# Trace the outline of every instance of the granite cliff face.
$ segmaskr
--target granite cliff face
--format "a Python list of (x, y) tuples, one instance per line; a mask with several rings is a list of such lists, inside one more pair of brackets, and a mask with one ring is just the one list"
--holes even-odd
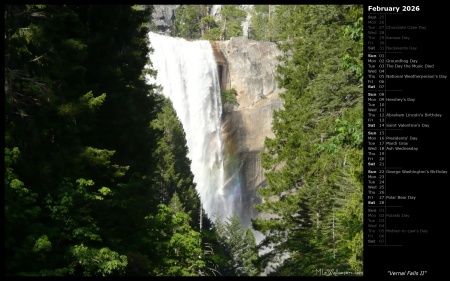
[[(230, 40), (211, 42), (218, 64), (222, 90), (234, 88), (237, 92), (237, 105), (228, 103), (224, 105), (223, 120), (223, 128), (227, 154), (234, 155), (234, 165), (238, 166), (243, 185), (242, 206), (249, 206), (260, 201), (257, 189), (266, 185), (264, 174), (260, 161), (260, 153), (264, 146), (265, 137), (273, 137), (274, 135), (271, 129), (273, 111), (282, 107), (282, 101), (278, 94), (283, 90), (278, 88), (275, 78), (277, 58), (281, 53), (277, 48), (275, 43), (250, 40), (243, 38), (231, 38)], [(257, 215), (255, 210), (249, 210), (247, 217), (241, 218), (244, 224), (250, 222), (250, 218)]]
[(166, 35), (169, 35), (175, 19), (175, 15), (174, 11), (181, 6), (179, 5), (153, 5), (152, 19), (153, 19), (151, 24), (155, 26), (158, 30), (160, 32)]

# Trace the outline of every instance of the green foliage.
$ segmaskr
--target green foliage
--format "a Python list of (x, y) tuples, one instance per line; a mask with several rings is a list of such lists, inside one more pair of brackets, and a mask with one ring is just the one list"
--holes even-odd
[(150, 196), (153, 187), (148, 179), (153, 175), (155, 159), (150, 158), (156, 142), (152, 139), (156, 136), (148, 124), (155, 118), (156, 103), (150, 92), (152, 88), (141, 77), (143, 67), (147, 61), (148, 47), (145, 37), (152, 9), (137, 9), (124, 5), (97, 6), (93, 5), (6, 5), (5, 13), (5, 206), (5, 275), (48, 276), (87, 275), (120, 275), (136, 264), (128, 264), (125, 252), (143, 251), (145, 227), (145, 216), (155, 205)]
[(278, 41), (283, 41), (290, 40), (299, 36), (299, 25), (308, 22), (308, 16), (304, 9), (299, 5), (273, 5), (269, 19), (269, 9), (260, 13), (262, 15), (263, 24), (259, 24), (266, 28), (261, 31), (256, 35), (264, 36), (265, 40)]
[[(266, 140), (266, 152), (262, 156), (269, 187), (260, 190), (265, 202), (255, 207), (262, 212), (272, 214), (273, 220), (256, 219), (253, 226), (267, 236), (260, 246), (274, 248), (258, 259), (253, 233), (240, 227), (236, 217), (215, 226), (204, 215), (198, 216), (201, 206), (193, 181), (183, 129), (170, 102), (152, 92), (154, 87), (146, 84), (142, 74), (148, 59), (147, 27), (152, 10), (151, 6), (111, 5), (5, 5), (5, 255), (5, 274), (11, 276), (101, 276), (124, 275), (192, 276), (203, 275), (255, 275), (270, 262), (289, 252), (289, 257), (275, 273), (289, 275), (310, 274), (313, 266), (322, 265), (358, 271), (362, 269), (362, 108), (361, 94), (362, 10), (359, 6), (274, 6), (271, 10), (266, 6), (257, 7), (254, 20), (260, 20), (257, 35), (263, 40), (287, 40), (279, 45), (284, 52), (278, 72), (280, 85), (285, 88), (283, 109), (274, 114), (274, 138)], [(205, 39), (219, 40), (242, 35), (241, 23), (246, 14), (235, 5), (224, 5), (221, 12), (222, 20), (218, 23), (207, 13), (209, 5), (183, 5), (179, 12), (174, 32), (185, 38), (199, 39), (203, 27)], [(236, 103), (236, 92), (230, 89), (223, 98), (224, 102)]]
[(215, 24), (214, 19), (208, 16), (208, 9), (207, 5), (182, 5), (181, 7), (175, 10), (175, 17), (174, 28), (172, 33), (172, 37), (173, 36), (191, 39), (199, 39), (202, 35), (201, 31), (202, 23), (204, 28), (210, 27), (213, 28)]
[(219, 220), (215, 221), (217, 237), (219, 237), (219, 241), (224, 247), (226, 252), (230, 257), (231, 268), (236, 276), (255, 276), (259, 273), (255, 264), (257, 260), (258, 256), (255, 239), (252, 230), (248, 228), (246, 229), (240, 226), (240, 220), (236, 212), (231, 217), (227, 218), (227, 221), (223, 222)]
[(52, 244), (51, 243), (49, 240), (47, 235), (43, 235), (37, 239), (33, 248), (33, 252), (46, 251), (50, 251), (51, 249)]
[(158, 205), (158, 213), (154, 216), (148, 216), (147, 218), (150, 222), (149, 234), (152, 242), (152, 252), (155, 257), (155, 264), (153, 268), (153, 273), (158, 276), (198, 276), (205, 267), (205, 262), (203, 256), (203, 250), (201, 247), (201, 237), (200, 233), (193, 230), (190, 225), (190, 216), (182, 211), (174, 210), (163, 204)]
[(114, 273), (123, 273), (125, 268), (127, 264), (127, 257), (123, 255), (120, 255), (116, 252), (112, 251), (107, 247), (99, 249), (90, 248), (82, 244), (76, 245), (71, 249), (71, 252), (74, 257), (76, 261), (83, 269), (83, 276), (105, 276), (110, 275)]
[(99, 108), (103, 103), (105, 99), (106, 95), (105, 93), (99, 96), (94, 98), (91, 90), (90, 92), (89, 92), (80, 98), (80, 102), (82, 102), (85, 106), (86, 104), (88, 108), (93, 111)]
[(258, 254), (256, 241), (253, 232), (250, 228), (247, 228), (244, 239), (243, 252), (241, 256), (243, 263), (243, 268), (242, 270), (246, 275), (251, 276), (257, 276), (259, 275), (259, 271), (257, 266), (256, 265), (258, 258)]
[(273, 28), (273, 16), (269, 18), (269, 9), (273, 9), (273, 5), (255, 5), (253, 10), (251, 14), (252, 14), (249, 34), (249, 38), (255, 40), (264, 41), (268, 41), (272, 38)]
[[(337, 134), (329, 138), (326, 142), (320, 143), (316, 143), (315, 145), (319, 154), (325, 151), (329, 154), (335, 155), (342, 146), (345, 146), (353, 148), (362, 149), (363, 143), (363, 123), (362, 119), (358, 119), (349, 121), (340, 119), (339, 118), (335, 120), (336, 129)], [(362, 107), (357, 108), (361, 111)]]
[(361, 231), (356, 234), (355, 235), (349, 244), (352, 254), (349, 260), (350, 267), (356, 272), (362, 272), (363, 270), (363, 232)]
[(201, 24), (204, 29), (204, 35), (203, 39), (208, 40), (220, 40), (221, 30), (218, 24), (215, 20), (211, 15), (206, 16), (201, 19)]
[(233, 37), (243, 36), (243, 32), (241, 24), (246, 17), (246, 12), (240, 9), (238, 5), (222, 5), (220, 12), (221, 18), (217, 23), (213, 16), (208, 14), (211, 5), (180, 5), (182, 6), (175, 11), (175, 18), (174, 27), (172, 31), (172, 36), (190, 39), (223, 40), (227, 40)]
[(180, 200), (177, 193), (175, 192), (172, 197), (169, 204), (169, 208), (175, 212), (185, 212), (183, 205)]
[(35, 252), (46, 251), (52, 246), (48, 242), (48, 237), (42, 234), (42, 230), (36, 228), (35, 223), (41, 212), (41, 208), (37, 205), (38, 195), (29, 188), (27, 188), (24, 182), (20, 180), (15, 172), (15, 168), (18, 161), (20, 161), (20, 151), (16, 146), (11, 149), (5, 147), (5, 189), (4, 193), (5, 199), (5, 256), (10, 257), (5, 264), (6, 273), (19, 270), (23, 261), (28, 259), (31, 251)]
[(351, 71), (356, 77), (361, 84), (363, 81), (363, 54), (362, 50), (363, 46), (363, 17), (362, 10), (360, 5), (354, 5), (349, 8), (349, 12), (347, 14), (347, 18), (348, 22), (349, 22), (344, 31), (344, 35), (349, 37), (357, 43), (353, 48), (348, 50), (348, 53), (344, 55), (343, 62), (343, 67)]
[[(187, 157), (187, 147), (185, 137), (185, 133), (170, 100), (161, 97), (161, 109), (156, 118), (151, 123), (151, 127), (162, 134), (156, 139), (157, 147), (154, 154), (159, 160), (156, 167), (156, 174), (154, 178), (155, 183), (159, 188), (157, 197), (159, 201), (167, 205), (176, 192), (180, 202), (186, 206), (186, 211), (191, 214), (197, 214), (200, 209), (200, 201), (193, 182), (193, 175), (190, 169), (190, 161)], [(199, 217), (195, 215), (192, 224), (196, 226), (199, 225)]]
[(229, 89), (222, 91), (221, 95), (222, 103), (230, 103), (234, 105), (238, 105), (237, 97), (237, 93), (235, 89), (234, 88), (230, 88), (232, 89)]
[(17, 179), (12, 167), (17, 161), (20, 155), (20, 150), (16, 147), (15, 146), (12, 150), (5, 147), (5, 187), (10, 188), (20, 195), (23, 196), (29, 194), (30, 191), (26, 188), (24, 187), (24, 183), (18, 179)]
[(207, 40), (220, 40), (222, 32), (222, 30), (218, 27), (214, 27), (205, 31), (204, 39)]
[(222, 5), (220, 12), (221, 17), (219, 25), (222, 27), (222, 39), (227, 40), (233, 37), (238, 37), (243, 35), (243, 32), (241, 24), (246, 18), (246, 12), (240, 9), (238, 5)]
[(266, 175), (268, 187), (259, 190), (264, 203), (254, 206), (257, 210), (273, 217), (268, 220), (258, 218), (253, 221), (254, 228), (267, 236), (258, 247), (270, 250), (258, 259), (264, 268), (271, 263), (279, 264), (272, 275), (315, 275), (315, 268), (335, 268), (340, 270), (359, 271), (362, 265), (362, 246), (360, 236), (362, 232), (362, 149), (363, 131), (362, 90), (357, 72), (347, 67), (342, 67), (349, 50), (354, 54), (362, 53), (358, 31), (351, 36), (343, 36), (354, 16), (363, 12), (361, 6), (323, 5), (299, 5), (295, 6), (277, 6), (274, 11), (273, 23), (279, 40), (287, 40), (278, 44), (283, 53), (277, 72), (280, 86), (287, 90), (280, 95), (284, 101), (284, 108), (275, 112), (273, 118), (274, 138), (265, 140), (265, 151), (261, 154), (263, 167), (268, 171)]

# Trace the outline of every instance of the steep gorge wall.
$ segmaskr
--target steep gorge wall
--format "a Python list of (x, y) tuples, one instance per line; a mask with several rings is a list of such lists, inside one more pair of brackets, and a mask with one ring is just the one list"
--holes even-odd
[[(275, 78), (277, 58), (281, 53), (277, 48), (275, 43), (250, 40), (241, 37), (223, 41), (217, 41), (211, 42), (218, 64), (222, 90), (234, 88), (237, 92), (237, 106), (227, 103), (224, 108), (223, 121), (224, 134), (227, 152), (236, 156), (234, 160), (239, 169), (240, 176), (243, 183), (242, 205), (247, 206), (261, 202), (257, 193), (258, 188), (265, 186), (266, 182), (261, 164), (260, 153), (264, 146), (265, 138), (274, 136), (271, 130), (273, 111), (282, 107), (282, 101), (278, 94), (283, 90), (278, 88)], [(249, 210), (247, 217), (243, 218), (244, 223), (250, 222), (250, 218), (257, 215), (255, 210)]]

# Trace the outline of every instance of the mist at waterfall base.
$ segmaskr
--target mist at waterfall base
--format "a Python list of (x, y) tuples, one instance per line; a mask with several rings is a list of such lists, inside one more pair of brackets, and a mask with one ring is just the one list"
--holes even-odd
[(241, 206), (242, 191), (240, 177), (236, 165), (227, 164), (232, 157), (227, 158), (224, 153), (225, 148), (221, 123), (222, 111), (220, 84), (217, 66), (212, 48), (209, 41), (204, 40), (190, 41), (180, 38), (165, 36), (149, 32), (150, 47), (154, 50), (149, 55), (152, 64), (151, 68), (157, 71), (156, 77), (146, 76), (147, 83), (163, 86), (161, 94), (170, 99), (185, 131), (188, 150), (188, 157), (191, 161), (191, 170), (194, 176), (194, 181), (204, 209), (209, 218), (214, 221), (218, 218), (223, 221), (236, 212), (241, 219), (245, 217), (245, 224), (249, 225), (248, 210), (252, 206)]

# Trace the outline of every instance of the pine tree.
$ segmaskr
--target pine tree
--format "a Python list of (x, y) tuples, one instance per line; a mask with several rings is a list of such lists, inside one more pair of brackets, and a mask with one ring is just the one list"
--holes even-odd
[(245, 233), (243, 249), (241, 256), (241, 258), (243, 262), (243, 271), (246, 275), (251, 276), (257, 276), (259, 275), (259, 271), (256, 265), (256, 264), (258, 257), (257, 247), (255, 237), (252, 230), (248, 227)]
[(215, 224), (218, 237), (219, 237), (219, 241), (224, 247), (227, 254), (229, 255), (231, 264), (230, 265), (235, 274), (239, 276), (254, 276), (259, 273), (255, 265), (258, 254), (256, 248), (256, 244), (254, 236), (251, 230), (243, 228), (240, 224), (240, 219), (236, 212), (224, 222), (218, 219)]
[(362, 150), (362, 91), (357, 70), (347, 65), (346, 55), (348, 50), (358, 55), (362, 48), (356, 37), (342, 36), (354, 22), (355, 16), (362, 11), (360, 7), (333, 5), (302, 5), (298, 6), (279, 6), (275, 9), (274, 24), (282, 36), (289, 39), (277, 45), (285, 53), (277, 70), (279, 85), (287, 90), (280, 95), (284, 101), (284, 108), (274, 113), (273, 122), (274, 139), (266, 138), (265, 150), (262, 154), (263, 166), (267, 171), (266, 176), (269, 186), (258, 191), (264, 198), (263, 203), (255, 206), (256, 210), (271, 216), (270, 220), (254, 219), (253, 227), (266, 235), (259, 247), (275, 249), (260, 257), (264, 267), (274, 263), (279, 265), (272, 274), (277, 275), (314, 275), (317, 267), (345, 270), (355, 269), (361, 257), (360, 236), (362, 229), (360, 180), (359, 173), (351, 172), (361, 170), (360, 154)]
[(180, 200), (186, 207), (186, 212), (193, 215), (192, 226), (197, 228), (200, 219), (197, 214), (200, 207), (200, 200), (193, 181), (193, 175), (190, 169), (191, 160), (187, 158), (188, 149), (186, 144), (185, 133), (181, 123), (178, 118), (170, 100), (158, 95), (161, 102), (157, 118), (150, 123), (153, 130), (159, 133), (156, 139), (158, 145), (153, 155), (159, 160), (156, 166), (156, 175), (153, 177), (154, 185), (158, 187), (158, 195), (153, 196), (159, 200), (159, 203), (168, 204), (174, 193), (177, 192), (180, 196)]
[(240, 9), (238, 5), (222, 5), (220, 12), (221, 18), (219, 24), (222, 28), (222, 40), (227, 40), (233, 37), (238, 37), (243, 35), (243, 32), (241, 24), (246, 18), (246, 12)]
[[(139, 216), (139, 202), (149, 205), (149, 200), (136, 192), (130, 197), (123, 196), (124, 187), (131, 189), (137, 172), (148, 176), (148, 171), (144, 168), (143, 159), (148, 160), (152, 147), (148, 125), (153, 116), (149, 109), (154, 101), (147, 95), (150, 88), (140, 78), (148, 50), (145, 38), (146, 31), (142, 24), (146, 21), (146, 11), (138, 11), (129, 6), (108, 6), (104, 7), (61, 5), (8, 5), (5, 12), (6, 90), (7, 98), (5, 128), (6, 153), (20, 151), (20, 157), (11, 157), (17, 162), (9, 161), (13, 173), (7, 183), (7, 213), (9, 225), (6, 231), (7, 275), (68, 275), (99, 276), (124, 274), (128, 261), (121, 240), (134, 241), (126, 246), (130, 249), (139, 248), (142, 239), (133, 239), (132, 235), (138, 234), (144, 230), (132, 221), (144, 221), (144, 215)], [(114, 114), (115, 118), (105, 118), (104, 113), (114, 109), (111, 105), (121, 94), (127, 102), (123, 102), (124, 114)], [(102, 127), (111, 128), (115, 125), (129, 137), (125, 142), (137, 144), (134, 149), (124, 149), (123, 142), (104, 141), (119, 139), (116, 130), (104, 131)], [(100, 39), (124, 36), (114, 50), (103, 44), (94, 44)], [(121, 115), (136, 118), (134, 123), (122, 118), (124, 123), (135, 124), (136, 132), (117, 125)], [(101, 22), (100, 10), (118, 21)], [(19, 216), (11, 207), (25, 210), (26, 217)], [(97, 26), (111, 28), (110, 33), (103, 33)], [(144, 182), (141, 176), (138, 189), (143, 189)], [(111, 68), (117, 75), (108, 76)], [(104, 72), (98, 70), (108, 64)], [(106, 63), (101, 66), (102, 58)]]
[(170, 203), (172, 207), (161, 204), (158, 207), (158, 213), (154, 216), (151, 215), (147, 217), (150, 226), (149, 233), (153, 255), (152, 259), (153, 265), (153, 274), (160, 276), (198, 276), (204, 269), (206, 265), (203, 255), (203, 250), (201, 247), (201, 237), (200, 233), (193, 230), (190, 225), (190, 219), (189, 215), (182, 211), (183, 207), (175, 195)]
[(262, 41), (269, 41), (270, 35), (273, 33), (272, 18), (269, 18), (269, 8), (274, 5), (255, 5), (254, 10), (250, 13), (252, 14), (251, 21), (249, 36), (250, 39)]
[[(205, 24), (215, 25), (214, 24), (209, 17), (207, 19), (209, 7), (206, 5), (180, 5), (182, 6), (175, 11), (175, 17), (174, 28), (172, 34), (172, 36), (180, 37), (190, 39), (198, 39), (202, 38), (202, 29), (206, 28)], [(207, 18), (204, 20), (202, 19)]]

